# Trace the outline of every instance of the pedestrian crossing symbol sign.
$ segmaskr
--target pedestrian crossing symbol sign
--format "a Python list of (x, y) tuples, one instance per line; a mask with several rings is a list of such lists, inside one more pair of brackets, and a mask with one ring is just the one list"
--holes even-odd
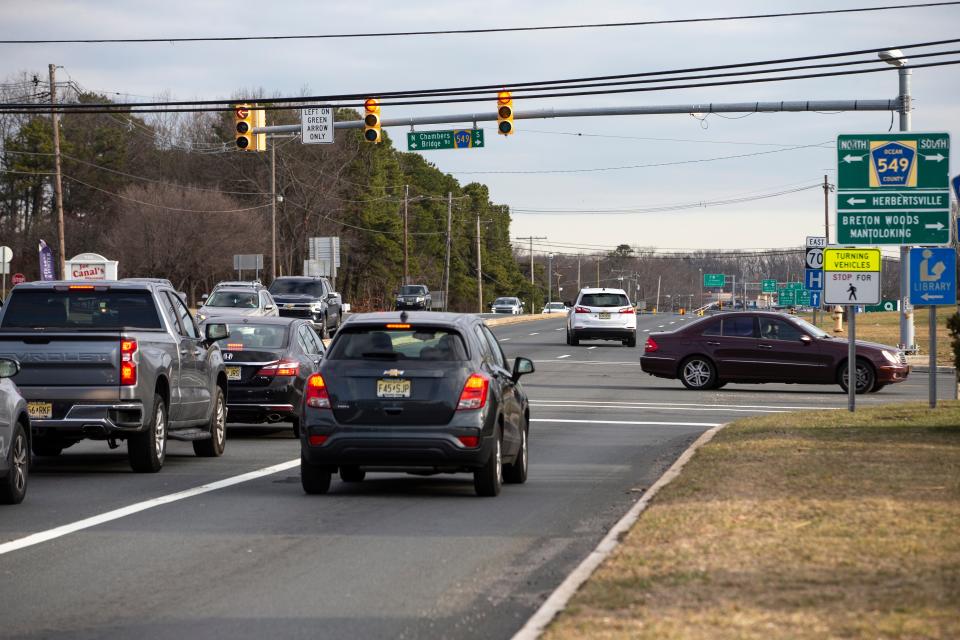
[(890, 187), (901, 188), (917, 186), (917, 140), (905, 140), (901, 141), (870, 141), (869, 187)]

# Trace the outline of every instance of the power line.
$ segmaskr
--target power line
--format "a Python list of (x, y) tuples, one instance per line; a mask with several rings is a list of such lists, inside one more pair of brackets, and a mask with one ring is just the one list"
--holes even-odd
[[(382, 106), (395, 106), (487, 101), (490, 97), (419, 101), (383, 101), (390, 98), (433, 97), (469, 95), (478, 91), (496, 91), (506, 87), (514, 91), (542, 91), (548, 86), (555, 86), (560, 90), (570, 89), (560, 85), (611, 80), (623, 81), (615, 84), (633, 84), (631, 79), (664, 76), (658, 82), (682, 81), (692, 79), (669, 77), (676, 75), (818, 60), (864, 54), (890, 49), (912, 49), (957, 43), (960, 39), (943, 40), (886, 46), (816, 55), (626, 74), (572, 78), (489, 85), (480, 85), (400, 91), (371, 91), (356, 93), (274, 98), (259, 98), (111, 103), (64, 103), (62, 109), (97, 113), (103, 108), (112, 112), (129, 109), (144, 113), (221, 111), (238, 102), (257, 102), (263, 109), (284, 110), (321, 103), (323, 107), (332, 102), (344, 100), (361, 100), (371, 96), (380, 97)], [(855, 64), (877, 64), (877, 68), (773, 78), (748, 79), (736, 81), (634, 88), (588, 92), (569, 92), (524, 96), (525, 99), (646, 91), (753, 83), (888, 71), (889, 67), (879, 59), (780, 69), (768, 69), (764, 73), (775, 73), (785, 70), (798, 70)], [(38, 109), (44, 106), (31, 103), (21, 105), (3, 104), (2, 110), (8, 111), (15, 108)], [(935, 63), (913, 64), (914, 68), (958, 64), (960, 60)], [(928, 54), (911, 54), (912, 58), (946, 55), (950, 52), (936, 52)], [(360, 102), (338, 105), (344, 107), (360, 107)], [(186, 106), (190, 109), (171, 109)]]
[(291, 35), (192, 37), (117, 38), (0, 40), (0, 44), (90, 44), (218, 42), (364, 38), (452, 35), (471, 35), (497, 33), (636, 27), (735, 21), (887, 11), (892, 10), (928, 8), (957, 5), (958, 1), (861, 7), (856, 8), (707, 17), (623, 22), (569, 24), (540, 26), (409, 31)]

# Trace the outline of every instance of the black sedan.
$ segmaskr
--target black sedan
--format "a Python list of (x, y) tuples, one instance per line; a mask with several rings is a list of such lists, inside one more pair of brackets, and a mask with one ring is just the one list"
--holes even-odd
[(207, 320), (228, 323), (230, 336), (220, 342), (228, 383), (228, 416), (231, 422), (258, 423), (292, 422), (295, 437), (299, 437), (303, 395), (307, 380), (318, 369), (326, 349), (309, 320), (283, 317), (219, 317)]
[(477, 495), (498, 496), (503, 482), (524, 483), (527, 477), (529, 404), (518, 378), (535, 370), (528, 358), (516, 358), (511, 366), (506, 360), (494, 335), (477, 316), (441, 313), (403, 312), (359, 314), (350, 317), (342, 326), (317, 372), (308, 379), (301, 443), (301, 481), (307, 494), (325, 494), (336, 471), (344, 482), (361, 482), (369, 471), (404, 471), (420, 475), (443, 473), (472, 473)]

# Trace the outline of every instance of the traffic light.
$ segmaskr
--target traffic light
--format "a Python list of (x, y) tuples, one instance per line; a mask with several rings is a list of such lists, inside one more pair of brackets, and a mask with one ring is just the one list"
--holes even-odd
[(364, 103), (365, 111), (363, 136), (366, 141), (376, 143), (380, 143), (382, 138), (381, 129), (381, 117), (379, 100), (375, 98), (367, 98)]
[(234, 105), (235, 141), (237, 149), (243, 151), (257, 151), (257, 145), (255, 137), (251, 130), (256, 126), (256, 111), (248, 104)]
[(510, 92), (506, 91), (499, 92), (497, 101), (498, 107), (497, 113), (498, 123), (498, 133), (502, 135), (512, 135), (514, 131), (513, 119), (514, 115), (512, 96)]

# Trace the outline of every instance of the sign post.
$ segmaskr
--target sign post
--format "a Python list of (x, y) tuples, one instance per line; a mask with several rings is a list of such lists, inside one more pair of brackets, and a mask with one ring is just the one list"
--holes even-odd
[(956, 252), (952, 247), (942, 248), (914, 247), (910, 251), (910, 301), (912, 305), (929, 305), (929, 333), (930, 337), (929, 358), (929, 402), (931, 408), (935, 408), (937, 403), (936, 375), (937, 365), (936, 339), (937, 325), (936, 318), (938, 305), (955, 305), (957, 300), (956, 263)]
[(824, 303), (846, 306), (848, 310), (848, 353), (847, 370), (848, 408), (850, 412), (855, 412), (855, 400), (858, 376), (856, 362), (856, 312), (859, 305), (880, 303), (881, 251), (876, 248), (849, 248), (829, 247), (824, 250), (823, 261), (825, 276)]
[(2, 268), (2, 296), (0, 300), (6, 300), (6, 281), (9, 270), (9, 264), (13, 256), (12, 249), (7, 246), (0, 246), (0, 268)]

